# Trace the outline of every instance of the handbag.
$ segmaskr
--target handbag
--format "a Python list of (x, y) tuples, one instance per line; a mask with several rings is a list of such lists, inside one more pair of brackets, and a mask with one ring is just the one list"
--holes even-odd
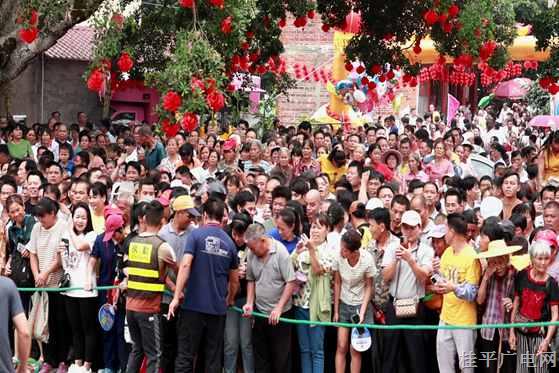
[(19, 251), (14, 251), (11, 257), (11, 273), (9, 277), (13, 280), (17, 287), (34, 287), (34, 280), (33, 275), (30, 264), (30, 260), (23, 257)]
[(395, 314), (397, 318), (409, 318), (416, 317), (418, 312), (419, 299), (417, 296), (410, 298), (406, 298), (398, 299), (397, 295), (400, 273), (400, 263), (399, 261), (397, 271), (398, 271), (397, 275), (396, 288), (393, 305), (395, 310)]

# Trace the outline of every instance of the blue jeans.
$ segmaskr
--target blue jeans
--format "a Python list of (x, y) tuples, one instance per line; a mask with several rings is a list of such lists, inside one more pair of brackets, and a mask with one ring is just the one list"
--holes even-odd
[[(252, 343), (252, 318), (243, 318), (239, 312), (232, 310), (228, 310), (226, 317), (224, 341), (224, 373), (236, 373), (237, 369), (237, 358), (240, 346), (242, 355), (243, 369), (244, 373), (254, 373), (254, 357)], [(238, 299), (235, 305), (241, 308), (245, 303), (246, 299)]]
[[(301, 357), (301, 373), (322, 373), (324, 370), (324, 338), (325, 330), (323, 326), (297, 325), (296, 327)], [(302, 320), (309, 320), (310, 318), (308, 309), (298, 307), (294, 307), (295, 319)]]

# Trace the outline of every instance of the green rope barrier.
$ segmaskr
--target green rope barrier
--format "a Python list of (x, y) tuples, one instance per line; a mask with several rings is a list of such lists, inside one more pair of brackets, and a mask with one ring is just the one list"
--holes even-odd
[[(559, 321), (557, 322), (516, 323), (506, 324), (487, 324), (465, 325), (412, 325), (404, 324), (394, 325), (372, 324), (359, 324), (360, 327), (364, 327), (370, 329), (393, 330), (432, 330), (445, 329), (449, 330), (472, 329), (495, 329), (493, 328), (503, 329), (523, 327), (558, 326), (559, 326)], [(319, 326), (324, 326), (345, 327), (350, 328), (358, 326), (352, 323), (326, 322), (322, 322), (305, 320), (297, 320), (280, 317), (279, 320), (286, 323), (302, 325)], [(253, 311), (251, 315), (263, 318), (268, 318), (269, 315), (259, 312)], [(232, 309), (238, 312), (243, 313), (242, 309), (238, 307), (232, 307)]]
[[(86, 290), (82, 287), (67, 287), (65, 288), (18, 288), (17, 287), (18, 291), (25, 292), (61, 292), (79, 290)], [(91, 290), (110, 290), (118, 287), (119, 286), (112, 285), (110, 286), (100, 286), (92, 288)]]
[[(472, 329), (491, 329), (495, 328), (500, 329), (526, 327), (559, 326), (559, 321), (557, 322), (516, 323), (506, 324), (502, 323), (498, 324), (455, 325), (410, 325), (406, 324), (394, 325), (372, 324), (360, 324), (359, 326), (370, 329), (391, 330), (434, 330), (445, 329), (449, 330)], [(352, 323), (328, 322), (324, 322), (305, 320), (298, 320), (280, 317), (279, 321), (291, 324), (318, 326), (323, 326), (344, 327), (351, 328), (357, 325)], [(84, 287), (69, 287), (65, 288), (18, 288), (19, 291), (26, 292), (40, 291), (51, 292), (61, 292), (77, 290), (84, 290)], [(119, 287), (114, 285), (109, 286), (99, 286), (92, 289), (101, 290), (109, 290)], [(251, 315), (268, 319), (269, 315), (259, 312), (254, 311)], [(243, 313), (242, 309), (238, 307), (230, 307), (237, 312)]]

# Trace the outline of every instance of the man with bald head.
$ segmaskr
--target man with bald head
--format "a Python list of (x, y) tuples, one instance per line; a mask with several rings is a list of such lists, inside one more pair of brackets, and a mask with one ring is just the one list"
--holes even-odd
[(315, 189), (311, 189), (306, 193), (305, 197), (306, 211), (307, 217), (310, 223), (314, 222), (319, 212), (321, 204), (321, 197), (319, 191)]
[(420, 241), (424, 243), (428, 243), (427, 237), (429, 232), (432, 228), (434, 226), (434, 222), (430, 218), (429, 211), (427, 207), (427, 201), (423, 195), (415, 195), (411, 200), (410, 205), (410, 209), (418, 212), (421, 218), (421, 223), (422, 229), (420, 237)]

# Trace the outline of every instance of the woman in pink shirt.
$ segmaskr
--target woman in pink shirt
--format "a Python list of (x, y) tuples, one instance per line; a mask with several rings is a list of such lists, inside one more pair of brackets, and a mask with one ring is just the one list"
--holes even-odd
[(440, 187), (442, 184), (442, 179), (446, 176), (454, 176), (454, 170), (453, 165), (450, 161), (446, 156), (446, 150), (444, 141), (441, 139), (437, 139), (434, 144), (434, 160), (425, 167), (425, 171), (428, 176), (430, 181), (437, 183)]
[(422, 170), (421, 159), (419, 155), (415, 153), (410, 156), (408, 163), (409, 170), (403, 177), (405, 189), (407, 192), (407, 188), (410, 181), (417, 179), (425, 183), (425, 182), (429, 181), (429, 176)]

